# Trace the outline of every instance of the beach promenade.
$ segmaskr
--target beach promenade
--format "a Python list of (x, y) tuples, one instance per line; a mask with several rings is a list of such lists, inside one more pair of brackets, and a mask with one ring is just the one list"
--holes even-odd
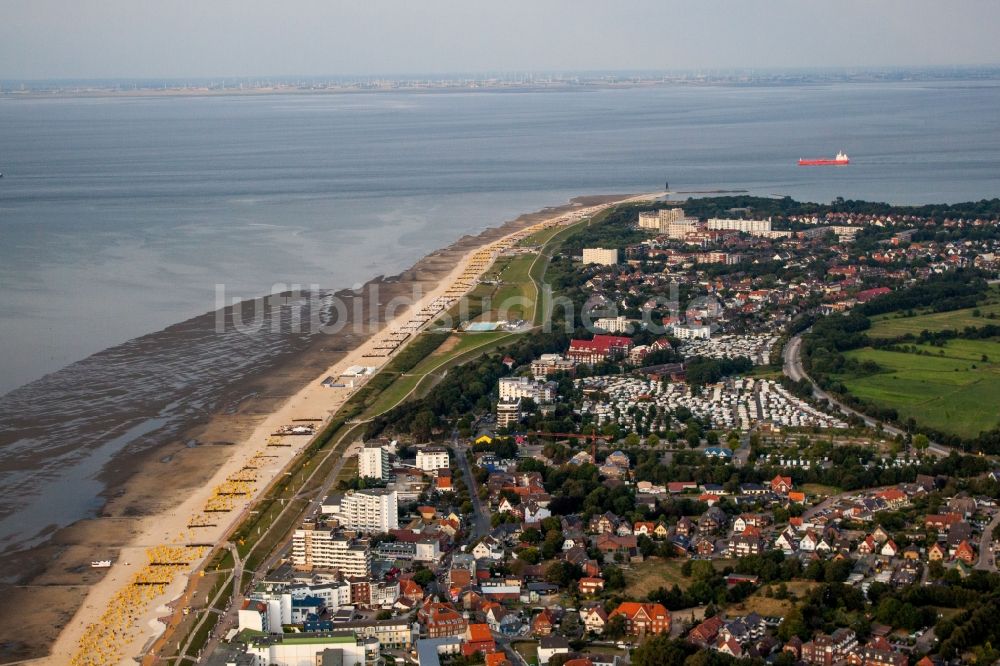
[(167, 512), (144, 518), (137, 537), (119, 553), (107, 575), (91, 587), (81, 608), (63, 629), (49, 656), (37, 663), (62, 664), (134, 664), (136, 658), (146, 653), (170, 622), (184, 608), (207, 600), (186, 598), (193, 578), (202, 574), (208, 556), (246, 516), (261, 493), (294, 462), (317, 435), (311, 434), (274, 437), (274, 433), (292, 424), (315, 424), (317, 433), (364, 383), (330, 387), (352, 366), (381, 369), (445, 311), (470, 291), (501, 253), (531, 235), (557, 225), (570, 225), (618, 203), (655, 198), (657, 194), (623, 197), (597, 205), (564, 209), (468, 251), (448, 275), (393, 317), (349, 353), (325, 369), (261, 421), (247, 439), (238, 442), (228, 460), (217, 469), (212, 479)]

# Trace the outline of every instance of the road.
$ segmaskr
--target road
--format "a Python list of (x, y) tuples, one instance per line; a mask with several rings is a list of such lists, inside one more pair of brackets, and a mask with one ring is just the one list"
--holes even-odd
[(453, 445), (458, 464), (462, 471), (474, 511), (473, 530), (471, 540), (472, 542), (488, 534), (491, 528), (491, 522), (489, 514), (478, 495), (478, 487), (472, 474), (468, 461), (467, 448), (458, 443), (457, 432), (453, 436)]
[[(876, 429), (880, 426), (887, 434), (907, 436), (904, 431), (888, 423), (880, 421), (858, 411), (844, 404), (831, 395), (820, 388), (813, 379), (806, 374), (801, 362), (801, 333), (790, 339), (783, 349), (783, 373), (791, 379), (796, 382), (806, 379), (812, 387), (813, 395), (819, 401), (832, 404), (842, 413), (848, 416), (857, 416), (868, 426)], [(941, 457), (949, 456), (950, 450), (938, 444), (931, 442), (927, 449), (928, 453)]]
[(997, 510), (989, 524), (983, 530), (979, 546), (979, 559), (974, 568), (976, 569), (997, 572), (997, 567), (992, 547), (992, 535), (994, 531), (1000, 524), (1000, 510)]

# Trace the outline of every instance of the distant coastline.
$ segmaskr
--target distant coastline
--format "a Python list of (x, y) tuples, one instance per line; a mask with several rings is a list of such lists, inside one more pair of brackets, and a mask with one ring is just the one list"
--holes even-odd
[(513, 93), (562, 92), (666, 86), (752, 86), (819, 85), (837, 83), (968, 81), (1000, 81), (1000, 65), (911, 68), (793, 69), (679, 71), (591, 72), (548, 74), (486, 74), (480, 73), (415, 76), (332, 76), (226, 77), (179, 79), (137, 78), (98, 80), (0, 80), (0, 98), (63, 97), (100, 97), (113, 96), (136, 97), (340, 94), (401, 92), (434, 93), (508, 92)]

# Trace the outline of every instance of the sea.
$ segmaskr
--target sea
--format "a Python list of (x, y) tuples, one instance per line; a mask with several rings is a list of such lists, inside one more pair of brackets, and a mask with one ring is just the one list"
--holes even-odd
[[(117, 456), (164, 442), (195, 417), (218, 410), (225, 387), (294, 350), (303, 340), (263, 330), (255, 335), (216, 332), (206, 314), (220, 307), (218, 297), (253, 297), (293, 285), (337, 290), (405, 269), (422, 256), (463, 236), (580, 195), (674, 190), (679, 192), (736, 191), (825, 202), (839, 197), (911, 204), (975, 200), (1000, 196), (1000, 80), (939, 80), (781, 85), (687, 85), (521, 92), (395, 92), (322, 94), (128, 97), (1, 96), (0, 101), (0, 442), (0, 553), (35, 545), (55, 529), (100, 511), (103, 486), (98, 476)], [(799, 168), (797, 158), (831, 156), (842, 149), (852, 162), (846, 168)]]

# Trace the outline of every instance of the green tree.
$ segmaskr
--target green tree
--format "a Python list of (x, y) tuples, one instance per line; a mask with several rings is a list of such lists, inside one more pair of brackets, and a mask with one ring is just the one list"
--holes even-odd
[(676, 641), (671, 640), (668, 634), (658, 634), (643, 642), (634, 652), (632, 656), (632, 666), (682, 666), (688, 656), (687, 650)]
[(783, 641), (787, 641), (795, 635), (804, 640), (809, 638), (809, 629), (806, 623), (799, 607), (795, 605), (784, 617), (784, 621), (778, 626), (778, 636)]
[(606, 622), (603, 633), (604, 636), (611, 640), (616, 640), (624, 636), (626, 624), (625, 623), (625, 617), (622, 615), (615, 615)]

